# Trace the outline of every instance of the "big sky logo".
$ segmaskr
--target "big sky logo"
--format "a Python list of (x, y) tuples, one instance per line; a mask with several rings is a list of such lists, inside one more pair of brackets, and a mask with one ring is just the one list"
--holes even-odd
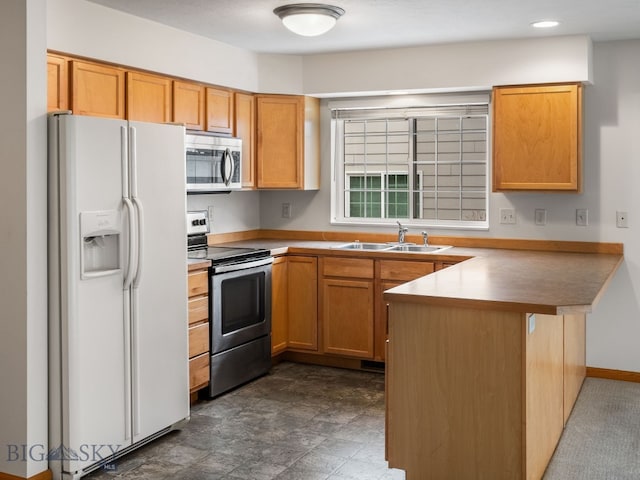
[(92, 463), (99, 462), (115, 455), (121, 447), (121, 445), (102, 444), (82, 444), (76, 450), (63, 445), (47, 450), (44, 445), (40, 444), (29, 445), (25, 444), (8, 444), (6, 460), (9, 462), (16, 461), (58, 461), (73, 460), (85, 462), (89, 461)]

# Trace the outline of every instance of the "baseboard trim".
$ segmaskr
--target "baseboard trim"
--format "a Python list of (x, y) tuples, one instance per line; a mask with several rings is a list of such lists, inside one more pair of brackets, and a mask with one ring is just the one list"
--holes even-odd
[(52, 480), (52, 472), (49, 470), (47, 470), (30, 477), (21, 477), (5, 473), (0, 472), (0, 480)]
[(636, 383), (640, 383), (640, 372), (625, 371), (621, 370), (599, 368), (593, 367), (586, 367), (586, 375), (587, 377), (608, 379), (632, 382)]

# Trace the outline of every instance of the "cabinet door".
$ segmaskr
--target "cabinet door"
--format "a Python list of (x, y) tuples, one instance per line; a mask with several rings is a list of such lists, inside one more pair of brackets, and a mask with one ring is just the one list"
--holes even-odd
[(276, 257), (272, 266), (272, 329), (271, 333), (272, 351), (272, 355), (278, 354), (285, 350), (287, 346), (288, 330), (288, 266), (287, 257)]
[(163, 77), (135, 72), (127, 72), (127, 118), (130, 120), (151, 122), (158, 123), (166, 123), (171, 121), (172, 117), (171, 111), (172, 107), (172, 83), (170, 79)]
[(220, 133), (231, 134), (233, 125), (233, 91), (226, 89), (222, 89), (206, 87), (206, 114), (207, 118), (206, 127), (207, 131)]
[(406, 282), (434, 272), (435, 268), (434, 262), (426, 261), (417, 262), (411, 261), (383, 260), (379, 260), (378, 265), (377, 284), (375, 306), (374, 347), (374, 360), (379, 361), (385, 361), (385, 346), (388, 335), (388, 324), (387, 313), (388, 303), (384, 300), (383, 295), (384, 291)]
[(524, 190), (543, 190), (579, 191), (581, 186), (582, 102), (582, 89), (580, 84), (555, 85), (515, 87), (495, 87), (493, 93), (493, 191)]
[(255, 112), (255, 102), (254, 95), (237, 92), (234, 94), (235, 108), (235, 121), (234, 136), (242, 139), (242, 188), (256, 188), (255, 171)]
[(368, 359), (373, 358), (373, 312), (374, 292), (373, 281), (332, 278), (323, 278), (322, 283), (322, 301), (323, 345), (324, 353), (329, 353)]
[(179, 123), (183, 123), (187, 129), (196, 130), (204, 130), (205, 124), (205, 87), (196, 83), (177, 81), (173, 81), (173, 122)]
[(317, 296), (317, 257), (291, 256), (288, 259), (288, 290), (289, 294), (288, 329), (288, 348), (317, 351), (318, 347)]
[(86, 115), (125, 119), (125, 71), (119, 68), (95, 64), (88, 62), (71, 61), (71, 109), (75, 115)]
[(48, 112), (68, 109), (68, 91), (67, 60), (63, 57), (47, 54), (47, 110)]
[(257, 180), (258, 188), (302, 188), (303, 179), (304, 129), (304, 98), (298, 96), (276, 95), (260, 95), (256, 97), (257, 117), (257, 144), (256, 148)]

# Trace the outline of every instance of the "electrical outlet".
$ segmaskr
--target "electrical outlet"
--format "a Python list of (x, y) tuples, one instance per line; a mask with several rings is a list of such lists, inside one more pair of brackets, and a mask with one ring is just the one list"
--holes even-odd
[(581, 226), (588, 226), (588, 209), (577, 209), (576, 212), (576, 225)]
[(628, 213), (623, 211), (617, 211), (616, 214), (616, 224), (617, 228), (628, 228)]
[(514, 224), (516, 223), (516, 219), (515, 210), (510, 208), (502, 208), (499, 210), (500, 216), (500, 223), (503, 224)]
[(546, 209), (535, 209), (535, 224), (541, 226), (546, 225), (547, 219), (547, 213)]
[(281, 214), (282, 218), (291, 218), (292, 212), (290, 203), (282, 203)]

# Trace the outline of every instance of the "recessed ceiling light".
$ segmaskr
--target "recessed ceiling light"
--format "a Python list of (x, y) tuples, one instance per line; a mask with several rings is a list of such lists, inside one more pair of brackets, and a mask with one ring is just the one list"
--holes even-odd
[(542, 21), (538, 21), (531, 24), (534, 28), (551, 28), (555, 27), (559, 25), (559, 22), (554, 20), (544, 20)]

